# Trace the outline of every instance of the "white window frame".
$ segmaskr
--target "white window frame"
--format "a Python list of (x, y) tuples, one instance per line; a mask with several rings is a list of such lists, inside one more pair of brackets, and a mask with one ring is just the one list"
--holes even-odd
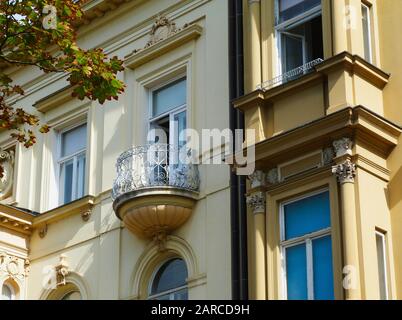
[(172, 260), (176, 259), (180, 259), (186, 264), (185, 260), (179, 257), (172, 257), (171, 259), (165, 260), (159, 264), (158, 265), (153, 272), (152, 276), (150, 277), (151, 281), (149, 281), (148, 288), (148, 295), (147, 300), (153, 300), (157, 298), (165, 295), (169, 295), (169, 300), (174, 300), (174, 294), (184, 289), (187, 289), (187, 294), (189, 293), (188, 286), (187, 282), (185, 285), (165, 291), (157, 294), (151, 295), (152, 289), (153, 284), (155, 280), (155, 278), (162, 266)]
[[(389, 300), (389, 296), (388, 273), (388, 267), (387, 258), (388, 254), (387, 245), (387, 239), (386, 232), (381, 232), (383, 231), (376, 230), (375, 233), (376, 239), (375, 237), (376, 243), (376, 250), (378, 250), (377, 247), (377, 236), (381, 237), (382, 246), (383, 254), (383, 258), (382, 256), (384, 267), (384, 273), (385, 271), (384, 277), (385, 279), (380, 279), (380, 277), (379, 277), (379, 281), (384, 280), (385, 288), (385, 300)], [(378, 269), (378, 277), (380, 275)], [(377, 254), (377, 260), (378, 258), (378, 252)]]
[(287, 281), (286, 258), (286, 249), (302, 244), (306, 244), (306, 254), (307, 286), (307, 294), (308, 300), (314, 300), (314, 279), (313, 260), (312, 241), (323, 237), (330, 236), (332, 242), (332, 228), (330, 227), (323, 229), (295, 238), (285, 240), (285, 206), (290, 204), (322, 193), (329, 192), (329, 187), (312, 192), (303, 195), (281, 203), (279, 208), (280, 220), (280, 245), (281, 267), (282, 293), (283, 299), (287, 300)]
[[(73, 159), (73, 168), (72, 191), (72, 201), (79, 199), (76, 197), (77, 191), (75, 189), (77, 178), (76, 166), (78, 157), (85, 155), (84, 181), (83, 194), (85, 195), (87, 192), (87, 183), (86, 179), (87, 175), (88, 159), (88, 122), (85, 120), (83, 120), (64, 128), (58, 132), (57, 137), (57, 173), (58, 191), (59, 205), (64, 205), (70, 202), (64, 202), (64, 183), (61, 183), (65, 180), (61, 177), (62, 171), (61, 169), (63, 164)], [(63, 134), (85, 124), (87, 126), (86, 147), (70, 155), (62, 157), (61, 155), (62, 149), (62, 138)]]
[[(322, 4), (318, 5), (315, 7), (299, 15), (281, 23), (278, 23), (279, 19), (279, 0), (275, 0), (275, 27), (274, 25), (275, 32), (276, 44), (277, 64), (278, 76), (284, 73), (282, 66), (282, 34), (286, 32), (290, 29), (298, 26), (319, 16), (322, 15)], [(306, 54), (306, 46), (305, 39), (303, 39), (303, 64), (307, 63)]]
[[(368, 30), (363, 29), (363, 33), (367, 30), (368, 34), (369, 57), (367, 61), (370, 63), (374, 63), (373, 56), (373, 50), (372, 31), (372, 6), (369, 5), (363, 2), (361, 2), (362, 18), (362, 22), (363, 20), (363, 8), (367, 10), (367, 20)], [(366, 50), (364, 42), (364, 38), (363, 37), (363, 41), (364, 55), (366, 54), (365, 50)]]
[[(167, 143), (175, 146), (176, 142), (174, 138), (174, 128), (170, 127), (174, 124), (174, 116), (184, 111), (186, 112), (186, 129), (188, 126), (188, 114), (187, 110), (188, 102), (188, 77), (186, 73), (181, 73), (181, 74), (169, 79), (169, 80), (162, 83), (156, 86), (149, 90), (149, 97), (148, 102), (149, 100), (148, 113), (148, 133), (151, 129), (151, 124), (165, 117), (169, 116), (169, 135)], [(165, 87), (174, 82), (180, 80), (184, 80), (185, 78), (186, 84), (186, 100), (185, 104), (178, 106), (175, 108), (167, 111), (157, 116), (153, 117), (153, 106), (154, 102), (153, 100), (154, 92)]]

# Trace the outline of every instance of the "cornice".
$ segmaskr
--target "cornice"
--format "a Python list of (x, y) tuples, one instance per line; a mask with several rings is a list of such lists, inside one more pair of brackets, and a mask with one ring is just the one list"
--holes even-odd
[(238, 108), (243, 111), (258, 104), (269, 104), (285, 95), (292, 95), (299, 91), (304, 90), (308, 87), (315, 85), (320, 82), (324, 82), (328, 75), (333, 72), (341, 69), (360, 76), (373, 85), (381, 89), (385, 87), (389, 80), (390, 74), (365, 61), (364, 59), (357, 55), (353, 55), (347, 52), (342, 52), (342, 53), (327, 59), (313, 68), (311, 72), (296, 79), (265, 91), (260, 89), (254, 91), (232, 101), (235, 108)]
[(14, 207), (5, 205), (0, 203), (0, 226), (8, 229), (13, 230), (26, 235), (30, 235), (32, 233), (33, 223), (34, 216), (24, 211)]
[(69, 85), (40, 100), (37, 101), (34, 105), (35, 108), (40, 112), (45, 113), (51, 110), (72, 99), (73, 99), (72, 94), (74, 89), (75, 88)]
[(203, 29), (199, 24), (193, 24), (185, 27), (179, 31), (160, 41), (146, 48), (135, 51), (131, 54), (125, 57), (125, 65), (129, 68), (133, 69), (150, 61), (190, 41), (196, 39), (201, 36)]
[(86, 221), (88, 220), (88, 214), (91, 210), (95, 204), (96, 197), (89, 195), (82, 198), (67, 204), (45, 212), (35, 217), (33, 221), (33, 228), (43, 230), (44, 233), (46, 233), (46, 229), (48, 225), (54, 223), (71, 216), (77, 214), (81, 214), (83, 220)]
[[(257, 143), (255, 146), (255, 164), (257, 169), (262, 168), (271, 168), (284, 161), (303, 153), (322, 148), (331, 145), (333, 141), (343, 137), (354, 137), (358, 142), (363, 141), (367, 146), (386, 159), (395, 146), (402, 131), (400, 127), (379, 116), (362, 106), (349, 107), (283, 133)], [(248, 151), (246, 148), (239, 152), (244, 154)]]

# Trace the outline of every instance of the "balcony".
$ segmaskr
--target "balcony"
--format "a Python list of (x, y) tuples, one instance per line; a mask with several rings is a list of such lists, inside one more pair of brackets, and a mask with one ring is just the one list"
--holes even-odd
[[(185, 223), (190, 216), (198, 194), (200, 181), (199, 180), (198, 167), (190, 161), (178, 161), (183, 159), (183, 151), (171, 145), (159, 143), (135, 147), (121, 154), (116, 162), (117, 176), (114, 182), (112, 191), (113, 207), (117, 216), (122, 220), (130, 231), (143, 238), (153, 238), (167, 235)], [(187, 150), (184, 157), (189, 158), (191, 151)]]

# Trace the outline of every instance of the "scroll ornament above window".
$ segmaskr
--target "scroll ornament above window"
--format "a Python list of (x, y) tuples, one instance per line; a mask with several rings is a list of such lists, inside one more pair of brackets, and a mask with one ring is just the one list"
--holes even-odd
[(159, 15), (156, 20), (151, 29), (150, 36), (149, 40), (143, 48), (134, 50), (133, 53), (136, 53), (149, 47), (159, 42), (188, 27), (188, 24), (184, 24), (182, 28), (177, 28), (176, 24), (169, 19), (165, 16)]
[(14, 172), (14, 150), (0, 150), (0, 200), (5, 199), (10, 196), (12, 192)]

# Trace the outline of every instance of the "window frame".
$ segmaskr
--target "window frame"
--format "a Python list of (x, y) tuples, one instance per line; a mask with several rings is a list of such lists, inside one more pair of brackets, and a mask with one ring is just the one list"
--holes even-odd
[[(67, 204), (80, 198), (76, 197), (76, 191), (74, 185), (75, 187), (77, 180), (76, 173), (76, 169), (77, 160), (80, 156), (85, 155), (85, 161), (84, 174), (83, 178), (84, 180), (83, 195), (87, 194), (87, 185), (88, 153), (88, 122), (86, 118), (71, 125), (65, 127), (57, 132), (57, 161), (56, 159), (57, 168), (56, 172), (58, 191), (58, 202), (59, 206)], [(86, 135), (85, 139), (86, 147), (67, 156), (62, 157), (62, 137), (64, 133), (73, 130), (83, 125), (86, 125)], [(64, 202), (64, 185), (62, 177), (62, 165), (66, 163), (73, 160), (72, 200), (68, 202)]]
[[(186, 129), (188, 126), (188, 77), (186, 73), (181, 73), (155, 86), (148, 90), (149, 94), (148, 95), (149, 106), (148, 104), (148, 123), (147, 128), (150, 133), (152, 123), (153, 123), (168, 116), (169, 117), (169, 135), (167, 143), (175, 146), (175, 143), (173, 135), (170, 131), (172, 129), (171, 126), (174, 121), (174, 116), (184, 111), (186, 112)], [(167, 86), (179, 80), (186, 80), (186, 100), (185, 104), (178, 106), (163, 113), (157, 116), (153, 116), (154, 96), (154, 92)], [(149, 141), (146, 142), (149, 143)]]
[(180, 291), (184, 289), (187, 289), (187, 294), (189, 293), (189, 289), (188, 284), (186, 278), (186, 284), (182, 286), (164, 291), (160, 293), (155, 294), (151, 294), (152, 292), (152, 287), (154, 283), (156, 276), (162, 267), (169, 262), (173, 260), (178, 259), (182, 260), (186, 267), (188, 274), (188, 267), (186, 262), (183, 258), (179, 257), (171, 257), (168, 259), (163, 261), (157, 265), (152, 274), (148, 283), (147, 294), (147, 300), (154, 300), (154, 299), (165, 295), (169, 295), (169, 301), (173, 301), (175, 299), (171, 299), (172, 295), (175, 293)]
[[(326, 187), (327, 188), (322, 188), (315, 191), (309, 192), (297, 197), (293, 197), (292, 199), (281, 202), (279, 208), (280, 245), (281, 273), (283, 299), (288, 300), (287, 289), (287, 277), (286, 254), (286, 249), (302, 244), (305, 244), (306, 248), (306, 259), (307, 281), (307, 300), (314, 300), (314, 280), (313, 259), (312, 242), (317, 239), (329, 236), (331, 237), (331, 241), (333, 241), (332, 232), (332, 222), (331, 211), (330, 214), (331, 226), (326, 228), (303, 235), (298, 237), (285, 240), (285, 211), (284, 209), (286, 205), (326, 192), (330, 193), (330, 189)], [(332, 254), (332, 265), (334, 261), (333, 252)], [(334, 289), (334, 296), (335, 294), (335, 287)]]
[[(372, 5), (362, 0), (361, 5), (362, 22), (363, 42), (364, 57), (369, 63), (373, 64), (374, 62), (374, 57), (373, 38), (373, 32), (372, 27), (373, 23), (372, 18)], [(366, 48), (364, 38), (364, 32), (367, 31), (368, 33), (368, 43), (369, 55), (369, 59), (367, 59), (366, 54)], [(363, 28), (363, 8), (367, 10), (367, 26), (368, 30), (365, 30), (365, 28)]]
[[(274, 5), (274, 32), (276, 41), (276, 45), (277, 65), (278, 76), (284, 73), (282, 59), (283, 50), (282, 47), (282, 34), (288, 32), (288, 30), (298, 26), (307, 22), (319, 16), (322, 16), (322, 3), (297, 16), (290, 19), (286, 21), (279, 23), (279, 0), (275, 0)], [(303, 43), (303, 64), (307, 63), (306, 46), (305, 36), (304, 38)], [(289, 69), (285, 72), (290, 71)]]
[[(387, 237), (387, 233), (384, 231), (377, 229), (376, 228), (375, 233), (376, 249), (377, 255), (377, 259), (379, 258), (378, 257), (377, 236), (381, 237), (381, 241), (383, 253), (382, 261), (384, 265), (384, 279), (380, 279), (380, 270), (378, 270), (379, 284), (380, 285), (381, 284), (380, 280), (385, 280), (385, 298), (381, 298), (381, 288), (380, 291), (380, 300), (389, 300), (390, 298), (389, 285), (389, 279), (388, 262)], [(378, 262), (377, 260), (377, 265), (378, 265), (379, 260)]]

